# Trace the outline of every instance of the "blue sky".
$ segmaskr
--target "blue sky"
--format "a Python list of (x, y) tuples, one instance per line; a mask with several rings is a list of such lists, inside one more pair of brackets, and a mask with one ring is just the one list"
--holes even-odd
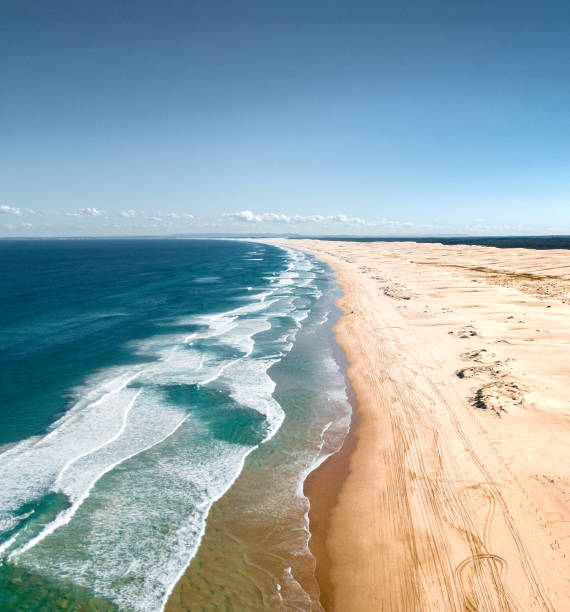
[(515, 234), (570, 233), (570, 2), (359, 1), (213, 2), (208, 1), (114, 2), (0, 0), (0, 236), (142, 234), (201, 232), (293, 232), (313, 234)]

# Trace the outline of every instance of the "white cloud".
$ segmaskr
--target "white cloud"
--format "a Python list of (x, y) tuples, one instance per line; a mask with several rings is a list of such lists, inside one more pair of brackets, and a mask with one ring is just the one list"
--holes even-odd
[[(364, 234), (365, 233), (374, 233), (403, 232), (407, 234), (411, 232), (429, 229), (428, 226), (419, 226), (413, 223), (386, 219), (367, 220), (360, 217), (352, 216), (342, 213), (331, 215), (288, 215), (277, 213), (255, 213), (249, 210), (244, 210), (239, 212), (223, 213), (222, 217), (241, 223), (255, 224), (268, 223), (288, 223), (291, 227), (291, 231), (311, 231), (315, 233), (339, 232)], [(303, 229), (295, 227), (302, 224), (317, 227)]]
[(265, 222), (290, 223), (313, 223), (328, 224), (333, 223), (352, 224), (369, 225), (369, 223), (362, 219), (357, 217), (350, 217), (344, 214), (330, 215), (331, 216), (313, 215), (306, 216), (300, 215), (295, 215), (291, 216), (277, 213), (266, 213), (256, 214), (249, 210), (230, 213), (225, 213), (221, 216), (240, 222), (256, 223)]
[(67, 216), (80, 217), (85, 217), (89, 216), (96, 217), (106, 216), (108, 214), (104, 211), (96, 208), (89, 207), (87, 208), (81, 209), (68, 213), (67, 212)]
[(187, 213), (166, 213), (162, 216), (173, 219), (182, 219), (191, 220), (195, 219), (195, 216), (191, 214)]
[(187, 213), (175, 213), (177, 212), (164, 213), (160, 212), (156, 213), (144, 213), (131, 209), (119, 213), (120, 216), (124, 218), (130, 218), (141, 217), (144, 219), (154, 221), (160, 221), (164, 219), (191, 220), (197, 219), (194, 215)]
[(20, 208), (6, 205), (0, 205), (0, 213), (4, 214), (21, 215), (22, 212)]
[(256, 215), (251, 211), (245, 210), (240, 212), (228, 213), (223, 213), (222, 217), (223, 216), (238, 221), (253, 222), (257, 221), (261, 221), (260, 215)]
[(369, 224), (364, 220), (357, 217), (349, 217), (344, 214), (338, 214), (331, 217), (326, 218), (334, 222), (338, 222), (348, 224), (365, 224), (363, 225)]
[(265, 213), (260, 216), (261, 221), (265, 221), (283, 223), (288, 223), (292, 221), (292, 217), (286, 215), (274, 213)]
[(224, 213), (222, 216), (238, 221), (245, 222), (290, 222), (293, 218), (284, 214), (272, 213), (255, 214), (249, 210), (242, 211), (231, 213)]

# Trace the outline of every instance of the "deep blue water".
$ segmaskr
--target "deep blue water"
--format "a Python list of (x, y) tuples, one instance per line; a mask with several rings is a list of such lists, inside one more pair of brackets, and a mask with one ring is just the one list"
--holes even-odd
[[(348, 423), (344, 379), (331, 353), (330, 320), (334, 284), (329, 271), (314, 259), (299, 252), (266, 245), (232, 241), (180, 240), (42, 240), (0, 242), (0, 276), (3, 285), (0, 306), (0, 445), (0, 589), (0, 609), (56, 609), (64, 597), (72, 604), (100, 599), (111, 609), (160, 610), (175, 582), (198, 549), (211, 505), (229, 488), (241, 472), (248, 456), (270, 439), (287, 460), (270, 468), (276, 482), (298, 493), (299, 481), (322, 456), (324, 429), (341, 440)], [(289, 402), (275, 400), (276, 385), (269, 372), (278, 363), (281, 380), (295, 381), (309, 374), (319, 383), (300, 384)], [(289, 413), (292, 420), (286, 437), (275, 437)], [(306, 510), (301, 500), (295, 510), (304, 526)], [(308, 349), (290, 353), (299, 337)], [(284, 577), (292, 563), (283, 558)]]

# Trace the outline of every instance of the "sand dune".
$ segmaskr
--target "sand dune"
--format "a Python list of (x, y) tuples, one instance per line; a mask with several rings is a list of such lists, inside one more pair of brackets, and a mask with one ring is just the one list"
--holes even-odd
[(337, 338), (350, 362), (349, 375), (358, 400), (359, 418), (349, 472), (330, 517), (325, 543), (330, 559), (328, 607), (338, 611), (461, 610), (570, 610), (570, 460), (570, 257), (568, 252), (408, 243), (360, 243), (295, 240), (287, 243), (315, 254), (335, 268), (344, 293), (339, 305), (345, 313), (336, 328)]

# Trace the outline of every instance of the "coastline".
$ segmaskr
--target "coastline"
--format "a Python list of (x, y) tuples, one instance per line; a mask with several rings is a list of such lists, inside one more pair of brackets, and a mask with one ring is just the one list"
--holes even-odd
[(334, 593), (331, 577), (331, 559), (326, 546), (327, 537), (330, 526), (332, 512), (338, 503), (338, 499), (344, 483), (350, 474), (350, 458), (356, 447), (358, 439), (358, 406), (353, 391), (349, 388), (352, 411), (350, 427), (339, 450), (331, 455), (327, 459), (308, 474), (303, 484), (303, 491), (309, 502), (309, 527), (310, 533), (309, 548), (315, 559), (315, 577), (319, 587), (321, 604), (326, 611), (334, 607)]
[[(141, 610), (235, 609), (242, 610), (288, 609), (321, 610), (313, 558), (309, 551), (308, 502), (301, 489), (307, 474), (340, 446), (348, 427), (351, 410), (346, 397), (342, 361), (331, 330), (340, 313), (332, 304), (340, 292), (327, 265), (300, 252), (256, 244), (175, 242), (175, 255), (200, 250), (201, 265), (188, 266), (164, 294), (165, 314), (143, 307), (147, 332), (129, 342), (131, 360), (110, 364), (76, 387), (71, 407), (45, 436), (16, 444), (4, 459), (2, 534), (1, 610), (88, 606)], [(133, 281), (133, 294), (119, 295), (127, 316), (137, 296), (139, 282)], [(143, 267), (145, 292), (156, 292)], [(71, 313), (54, 317), (65, 330)], [(115, 332), (99, 340), (105, 352)], [(166, 273), (173, 265), (166, 248)], [(11, 553), (26, 555), (11, 564)], [(150, 243), (150, 257), (156, 254), (156, 243)], [(34, 500), (26, 507), (18, 496)], [(163, 269), (155, 271), (160, 284)]]
[[(556, 252), (408, 243), (370, 244), (308, 240), (266, 240), (274, 244), (286, 244), (315, 255), (333, 268), (344, 293), (337, 303), (344, 311), (334, 331), (350, 365), (347, 374), (358, 401), (359, 423), (355, 435), (358, 439), (338, 494), (325, 493), (335, 506), (320, 515), (318, 531), (321, 564), (327, 577), (319, 576), (323, 600), (329, 610), (362, 610), (485, 609), (563, 610), (568, 608), (569, 476), (564, 449), (570, 439), (567, 352), (570, 342), (567, 331), (569, 266), (567, 252)], [(327, 461), (312, 476), (330, 478), (325, 472)]]
[[(249, 610), (283, 609), (322, 610), (319, 600), (319, 588), (315, 575), (315, 560), (309, 548), (308, 516), (310, 505), (304, 489), (307, 479), (335, 453), (345, 437), (352, 411), (345, 394), (344, 359), (331, 331), (341, 313), (332, 306), (340, 292), (330, 271), (322, 263), (314, 259), (315, 284), (308, 290), (316, 300), (286, 353), (269, 368), (268, 373), (274, 384), (273, 398), (281, 407), (286, 417), (275, 435), (253, 450), (230, 489), (212, 505), (199, 548), (170, 594), (165, 609), (170, 612), (199, 609), (213, 606)], [(297, 295), (302, 307), (304, 298), (302, 291)], [(252, 504), (252, 491), (257, 492)], [(308, 275), (301, 283), (307, 283)]]

